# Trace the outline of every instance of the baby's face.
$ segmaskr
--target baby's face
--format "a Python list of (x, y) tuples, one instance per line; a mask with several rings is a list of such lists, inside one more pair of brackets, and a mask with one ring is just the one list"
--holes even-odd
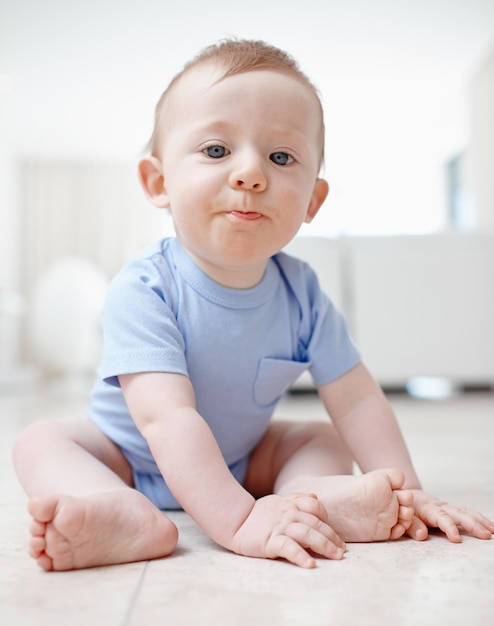
[(327, 183), (317, 178), (322, 146), (322, 121), (318, 101), (310, 89), (294, 77), (273, 71), (255, 71), (237, 75), (218, 81), (219, 75), (215, 67), (204, 65), (192, 69), (183, 78), (171, 98), (167, 126), (164, 130), (160, 150), (166, 194), (179, 240), (198, 265), (214, 280), (232, 287), (250, 287), (261, 279), (268, 258), (285, 246), (294, 236), (303, 222), (312, 219), (327, 193)]

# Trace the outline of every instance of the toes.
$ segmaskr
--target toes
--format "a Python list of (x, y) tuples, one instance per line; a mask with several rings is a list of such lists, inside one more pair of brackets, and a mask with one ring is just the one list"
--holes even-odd
[(406, 531), (412, 524), (415, 512), (413, 506), (404, 506), (400, 505), (398, 512), (398, 522), (402, 524)]
[(414, 510), (412, 506), (401, 506), (400, 504), (398, 511), (398, 519), (396, 524), (391, 528), (390, 535), (390, 539), (393, 540), (397, 539), (403, 536), (408, 529), (412, 526), (414, 518)]
[(387, 469), (383, 470), (388, 479), (393, 490), (398, 490), (402, 488), (404, 484), (405, 480), (404, 474), (401, 470), (392, 468), (394, 469)]
[(28, 504), (28, 511), (33, 518), (39, 522), (50, 522), (54, 518), (59, 498), (55, 496), (51, 497), (41, 498), (32, 498)]
[(43, 552), (45, 548), (45, 541), (43, 537), (32, 537), (29, 542), (28, 547), (28, 552), (32, 558), (37, 559)]
[(43, 570), (49, 571), (53, 570), (53, 562), (51, 558), (45, 553), (46, 545), (45, 539), (42, 537), (32, 537), (28, 545), (28, 553), (37, 563)]
[(399, 522), (391, 529), (389, 539), (391, 540), (395, 540), (400, 538), (405, 534), (406, 530), (405, 526)]
[(40, 537), (44, 536), (46, 527), (46, 524), (33, 519), (30, 524), (29, 528), (30, 534), (34, 537)]
[(394, 491), (399, 503), (399, 504), (406, 507), (413, 508), (414, 499), (413, 492), (409, 490), (404, 490), (398, 489)]
[(45, 554), (43, 552), (37, 559), (37, 563), (40, 567), (46, 571), (52, 571), (54, 568), (52, 559)]

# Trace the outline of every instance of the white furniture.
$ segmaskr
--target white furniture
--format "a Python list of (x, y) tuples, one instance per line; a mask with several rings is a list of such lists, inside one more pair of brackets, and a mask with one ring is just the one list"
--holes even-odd
[(384, 387), (404, 387), (414, 377), (443, 377), (459, 385), (494, 385), (494, 237), (490, 235), (448, 233), (439, 235), (391, 237), (350, 237), (337, 240), (309, 237), (299, 237), (288, 247), (288, 251), (310, 262), (318, 274), (323, 286), (346, 317), (351, 332), (370, 370)]
[(107, 279), (103, 273), (87, 260), (75, 257), (65, 257), (52, 265), (41, 277), (32, 296), (29, 315), (30, 344), (35, 362), (42, 371), (76, 379), (81, 376), (93, 376), (95, 369), (99, 363), (102, 339), (100, 318), (107, 287)]

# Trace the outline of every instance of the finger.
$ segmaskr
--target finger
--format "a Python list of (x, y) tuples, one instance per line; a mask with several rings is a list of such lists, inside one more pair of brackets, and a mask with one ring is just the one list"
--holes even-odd
[(447, 538), (453, 543), (461, 543), (461, 536), (456, 521), (447, 513), (444, 510), (440, 510), (437, 515), (436, 522), (434, 525), (445, 533)]
[(316, 517), (327, 524), (329, 520), (327, 511), (323, 504), (315, 496), (315, 498), (310, 495), (302, 495), (297, 497), (295, 501), (297, 508), (301, 511), (312, 515)]
[(492, 536), (492, 532), (479, 522), (475, 521), (468, 525), (462, 522), (461, 526), (470, 534), (479, 539), (489, 540)]
[(286, 534), (304, 548), (308, 549), (317, 554), (326, 558), (338, 560), (343, 558), (345, 550), (328, 538), (326, 534), (314, 528), (298, 522), (294, 522), (287, 527)]
[(494, 534), (494, 521), (480, 514), (477, 515), (479, 515), (479, 519), (478, 521), (483, 524), (484, 527), (492, 533), (490, 534)]
[(315, 559), (298, 543), (291, 538), (285, 535), (275, 535), (270, 537), (266, 546), (266, 556), (272, 559), (283, 558), (292, 563), (303, 568), (308, 569), (314, 568), (316, 564)]
[(416, 516), (413, 516), (412, 523), (408, 529), (407, 528), (406, 534), (416, 541), (425, 541), (428, 537), (428, 529), (425, 523)]
[(481, 521), (486, 528), (493, 534), (494, 534), (494, 521), (482, 515), (480, 515), (481, 519)]
[(296, 522), (303, 524), (321, 533), (331, 542), (344, 551), (346, 551), (346, 544), (333, 529), (331, 526), (311, 515), (301, 512), (297, 518)]
[(457, 525), (461, 526), (466, 531), (475, 537), (481, 539), (490, 539), (492, 534), (494, 531), (494, 524), (488, 519), (479, 513), (460, 507), (455, 507), (447, 505), (444, 508), (445, 512), (451, 516)]

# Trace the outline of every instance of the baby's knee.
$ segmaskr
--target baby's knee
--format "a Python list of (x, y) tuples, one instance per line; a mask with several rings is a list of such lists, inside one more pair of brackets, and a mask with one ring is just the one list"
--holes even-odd
[(12, 452), (14, 463), (26, 455), (30, 455), (34, 449), (36, 449), (43, 445), (44, 441), (53, 436), (55, 430), (60, 428), (56, 422), (48, 420), (40, 420), (24, 428), (17, 436), (13, 446)]
[(331, 455), (333, 459), (338, 460), (342, 468), (342, 473), (353, 474), (353, 460), (350, 453), (347, 448), (346, 444), (342, 440), (333, 424), (326, 422), (311, 422), (306, 425), (306, 436), (310, 437), (314, 444), (327, 450)]

